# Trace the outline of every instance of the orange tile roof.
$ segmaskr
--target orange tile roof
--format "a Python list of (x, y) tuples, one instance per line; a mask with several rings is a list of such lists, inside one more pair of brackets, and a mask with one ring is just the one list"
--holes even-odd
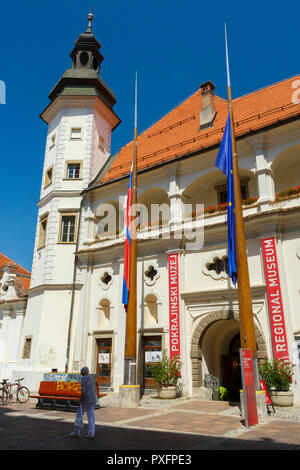
[[(214, 103), (217, 114), (212, 127), (200, 131), (201, 90), (199, 89), (192, 95), (138, 136), (138, 171), (153, 167), (164, 162), (167, 162), (190, 153), (211, 147), (219, 144), (222, 138), (228, 112), (228, 105), (226, 100), (215, 95)], [(236, 137), (258, 130), (300, 114), (300, 104), (292, 104), (292, 94), (296, 91), (292, 87), (293, 81), (300, 79), (300, 75), (298, 75), (240, 97), (233, 100)], [(101, 177), (92, 186), (109, 182), (129, 174), (133, 152), (133, 140), (121, 149), (112, 162), (105, 174), (100, 173)]]
[(22, 283), (26, 291), (29, 289), (30, 285), (30, 280), (31, 272), (19, 265), (15, 262), (2, 253), (0, 251), (0, 272), (4, 266), (9, 263), (9, 264), (13, 264), (17, 266), (17, 268), (16, 273), (18, 278)]

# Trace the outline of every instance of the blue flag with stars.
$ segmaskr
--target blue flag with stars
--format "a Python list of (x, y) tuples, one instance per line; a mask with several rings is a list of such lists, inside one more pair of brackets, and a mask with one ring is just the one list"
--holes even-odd
[(227, 212), (228, 234), (228, 265), (229, 275), (235, 286), (237, 281), (236, 251), (235, 228), (234, 205), (234, 187), (233, 182), (232, 159), (232, 146), (231, 133), (230, 114), (228, 116), (224, 133), (215, 164), (227, 177)]

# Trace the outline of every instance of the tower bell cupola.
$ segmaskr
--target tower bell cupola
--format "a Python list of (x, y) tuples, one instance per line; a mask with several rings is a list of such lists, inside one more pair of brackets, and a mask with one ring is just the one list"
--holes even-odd
[[(67, 96), (97, 96), (111, 111), (116, 102), (116, 98), (113, 92), (100, 76), (100, 66), (104, 58), (99, 51), (101, 45), (94, 35), (92, 29), (93, 14), (89, 12), (88, 19), (88, 26), (85, 32), (79, 36), (70, 55), (72, 62), (72, 67), (67, 69), (53, 88), (48, 96), (53, 104), (57, 97)], [(44, 113), (41, 116), (43, 120)]]
[(88, 19), (88, 26), (86, 31), (80, 35), (75, 44), (75, 46), (70, 55), (72, 59), (72, 65), (74, 69), (88, 69), (96, 71), (98, 74), (100, 71), (100, 65), (103, 59), (103, 57), (99, 51), (101, 45), (98, 41), (93, 34), (91, 24), (93, 20), (93, 14), (89, 12)]

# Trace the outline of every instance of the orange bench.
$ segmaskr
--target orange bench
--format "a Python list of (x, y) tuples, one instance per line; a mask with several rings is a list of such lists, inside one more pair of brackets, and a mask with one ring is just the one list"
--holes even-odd
[[(80, 382), (62, 382), (64, 381), (53, 382), (41, 381), (39, 386), (38, 395), (30, 395), (30, 398), (37, 398), (38, 400), (36, 408), (63, 408), (67, 410), (76, 409), (79, 405), (80, 401), (81, 390), (81, 386)], [(98, 399), (107, 395), (99, 392), (99, 387), (96, 381)], [(95, 408), (99, 408), (99, 404), (95, 404)]]

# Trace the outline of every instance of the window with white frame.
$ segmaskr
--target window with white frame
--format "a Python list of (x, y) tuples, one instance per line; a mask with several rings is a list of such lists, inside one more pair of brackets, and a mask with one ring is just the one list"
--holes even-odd
[(62, 243), (74, 243), (76, 240), (76, 215), (71, 214), (61, 215), (60, 235), (59, 240)]
[(79, 179), (81, 175), (81, 163), (79, 162), (70, 162), (68, 163), (67, 164), (67, 173), (66, 175), (67, 179)]

